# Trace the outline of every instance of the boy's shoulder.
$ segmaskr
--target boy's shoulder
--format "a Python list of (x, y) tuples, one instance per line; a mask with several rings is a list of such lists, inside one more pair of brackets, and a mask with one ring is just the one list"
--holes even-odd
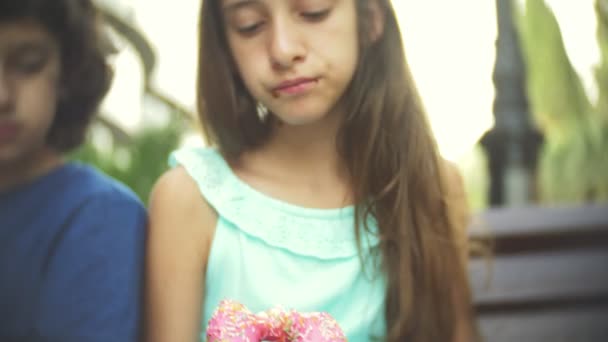
[[(81, 240), (79, 237), (87, 236), (91, 243), (117, 238), (132, 242), (132, 248), (141, 244), (141, 237), (144, 233), (148, 217), (146, 208), (136, 194), (124, 184), (100, 171), (91, 165), (79, 163), (71, 163), (66, 166), (70, 172), (66, 172), (67, 181), (59, 196), (61, 203), (56, 206), (58, 213), (56, 222), (63, 222), (66, 238)], [(69, 249), (78, 250), (82, 247), (73, 246)]]
[(142, 206), (141, 201), (134, 192), (123, 183), (92, 166), (87, 164), (77, 163), (72, 163), (67, 166), (70, 170), (69, 184), (68, 192), (73, 194), (84, 200), (96, 197), (100, 197), (130, 205), (137, 206)]
[(50, 211), (52, 206), (57, 212), (51, 215), (56, 216), (62, 220), (71, 217), (81, 220), (92, 220), (96, 221), (110, 219), (114, 220), (143, 221), (146, 215), (145, 207), (135, 193), (121, 182), (109, 176), (90, 165), (77, 162), (69, 162), (39, 185), (35, 191), (42, 198), (46, 197), (46, 202)]

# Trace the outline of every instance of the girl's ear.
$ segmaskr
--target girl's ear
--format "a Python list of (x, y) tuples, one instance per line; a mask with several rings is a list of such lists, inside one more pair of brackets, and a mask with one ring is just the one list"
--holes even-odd
[(370, 23), (369, 27), (370, 29), (368, 38), (371, 43), (375, 43), (382, 35), (384, 31), (385, 21), (385, 9), (380, 2), (382, 0), (372, 0), (367, 2)]

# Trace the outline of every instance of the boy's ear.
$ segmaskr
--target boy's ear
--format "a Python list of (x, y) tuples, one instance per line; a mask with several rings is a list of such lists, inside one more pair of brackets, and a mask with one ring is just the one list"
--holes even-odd
[(57, 81), (56, 90), (57, 101), (61, 103), (64, 103), (65, 101), (69, 101), (72, 96), (73, 89), (68, 85), (68, 81), (66, 80), (65, 75), (61, 75), (59, 80)]
[(59, 84), (58, 85), (57, 94), (57, 98), (59, 101), (63, 101), (67, 99), (69, 96), (69, 92), (67, 87), (62, 83), (61, 83)]
[(380, 2), (382, 0), (372, 0), (367, 2), (370, 24), (369, 39), (371, 43), (375, 43), (382, 35), (384, 31), (385, 21), (385, 9)]

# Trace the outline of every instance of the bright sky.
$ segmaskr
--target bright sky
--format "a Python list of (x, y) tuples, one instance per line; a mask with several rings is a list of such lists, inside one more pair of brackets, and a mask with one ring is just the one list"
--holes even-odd
[[(422, 96), (442, 153), (448, 159), (457, 160), (467, 153), (485, 131), (492, 126), (492, 106), (494, 90), (491, 78), (494, 64), (496, 31), (495, 0), (393, 0), (402, 31), (407, 54), (411, 68)], [(154, 79), (159, 88), (189, 107), (194, 108), (197, 43), (196, 35), (199, 0), (184, 0), (168, 2), (164, 0), (101, 0), (112, 2), (119, 2), (132, 10), (133, 18), (147, 35), (158, 53), (159, 64)], [(556, 13), (561, 26), (568, 53), (591, 95), (595, 95), (591, 68), (599, 59), (595, 37), (596, 24), (593, 9), (593, 0), (547, 0)], [(119, 55), (117, 62), (117, 79), (111, 95), (106, 104), (110, 111), (120, 113), (117, 117), (128, 127), (137, 126), (140, 121), (136, 114), (124, 115), (124, 113), (141, 113), (141, 103), (135, 100), (142, 90), (136, 86), (141, 78), (141, 71), (131, 53)]]

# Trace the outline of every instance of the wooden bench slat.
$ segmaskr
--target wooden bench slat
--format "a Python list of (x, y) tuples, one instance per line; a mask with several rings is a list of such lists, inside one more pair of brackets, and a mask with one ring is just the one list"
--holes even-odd
[(484, 236), (490, 233), (497, 239), (519, 236), (525, 237), (538, 235), (575, 234), (584, 234), (588, 232), (608, 232), (608, 204), (590, 204), (585, 206), (575, 207), (529, 207), (495, 208), (489, 209), (477, 215), (471, 227), (470, 232), (472, 236)]
[[(608, 249), (604, 248), (582, 250), (536, 253), (504, 256), (491, 260), (489, 266), (487, 260), (479, 259), (472, 260), (469, 265), (471, 283), (474, 301), (477, 306), (483, 306), (520, 303), (525, 304), (554, 301), (568, 301), (593, 297), (603, 297), (608, 298)], [(488, 276), (492, 277), (488, 285)]]
[(525, 342), (529, 341), (574, 342), (603, 342), (608, 341), (608, 307), (599, 307), (561, 311), (540, 311), (509, 314), (483, 315), (479, 320), (479, 327), (485, 342)]

